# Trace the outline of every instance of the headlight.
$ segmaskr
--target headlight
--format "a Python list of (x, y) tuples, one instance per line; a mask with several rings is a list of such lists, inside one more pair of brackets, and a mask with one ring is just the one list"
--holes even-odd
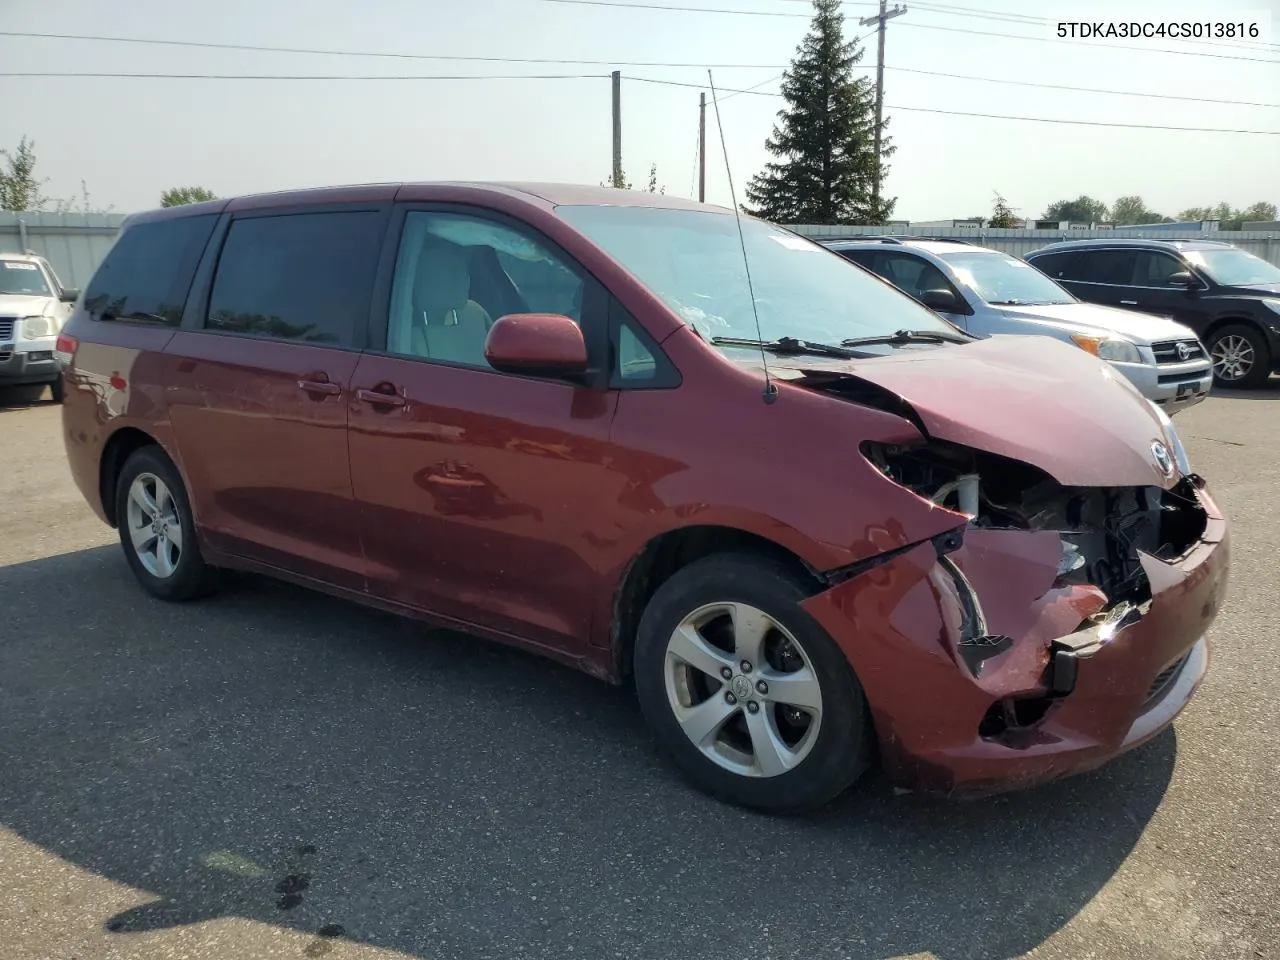
[(1082, 335), (1072, 335), (1072, 340), (1080, 347), (1104, 360), (1115, 362), (1134, 363), (1142, 363), (1142, 357), (1136, 345), (1127, 340), (1107, 337), (1093, 337)]
[(1174, 457), (1175, 464), (1181, 476), (1186, 476), (1192, 474), (1189, 459), (1176, 427), (1164, 409), (1154, 402), (1149, 401), (1156, 413), (1162, 425), (1166, 440)]
[(1280, 299), (1262, 299), (1261, 301), (1267, 308), (1280, 315)]
[(57, 318), (42, 316), (25, 317), (22, 323), (22, 335), (24, 339), (34, 339), (53, 336), (58, 333), (59, 327)]

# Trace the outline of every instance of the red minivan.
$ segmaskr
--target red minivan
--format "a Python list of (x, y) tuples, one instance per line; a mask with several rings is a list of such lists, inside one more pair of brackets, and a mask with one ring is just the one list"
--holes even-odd
[(1167, 419), (1101, 360), (1047, 338), (969, 336), (863, 269), (788, 231), (726, 210), (645, 193), (559, 185), (407, 184), (346, 187), (222, 200), (131, 216), (59, 338), (65, 443), (74, 480), (104, 521), (118, 528), (126, 559), (145, 590), (181, 601), (209, 594), (223, 569), (252, 570), (546, 654), (611, 682), (631, 681), (657, 738), (693, 782), (730, 801), (777, 811), (811, 808), (834, 798), (877, 761), (904, 788), (984, 794), (1092, 768), (1158, 734), (1187, 703), (1208, 669), (1207, 631), (1225, 595), (1228, 563), (1227, 525)]

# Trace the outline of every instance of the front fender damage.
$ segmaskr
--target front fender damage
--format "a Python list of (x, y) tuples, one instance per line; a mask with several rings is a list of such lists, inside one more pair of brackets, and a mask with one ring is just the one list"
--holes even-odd
[[(913, 453), (907, 468), (890, 463), (885, 472), (926, 499), (957, 499), (970, 522), (934, 539), (884, 557), (805, 602), (804, 607), (840, 644), (863, 683), (888, 774), (899, 784), (946, 793), (957, 791), (956, 758), (972, 768), (961, 792), (978, 794), (1017, 786), (1020, 775), (1032, 783), (1083, 768), (1079, 753), (1096, 753), (1100, 762), (1118, 750), (1154, 679), (1166, 665), (1157, 658), (1209, 621), (1177, 625), (1170, 640), (1148, 645), (1142, 624), (1148, 617), (1167, 634), (1173, 613), (1152, 614), (1159, 593), (1183, 593), (1187, 575), (1177, 564), (1216, 528), (1200, 505), (1197, 478), (1186, 478), (1174, 489), (1061, 487), (1035, 470), (1014, 486), (1007, 471), (980, 493), (983, 462), (965, 463), (952, 446), (941, 459)], [(1002, 769), (1003, 756), (1039, 751), (1039, 763)], [(1095, 659), (1104, 664), (1079, 691), (1084, 665)], [(991, 791), (974, 786), (989, 770)], [(1141, 650), (1127, 651), (1136, 634), (1143, 637)], [(1201, 587), (1215, 598), (1218, 584)]]

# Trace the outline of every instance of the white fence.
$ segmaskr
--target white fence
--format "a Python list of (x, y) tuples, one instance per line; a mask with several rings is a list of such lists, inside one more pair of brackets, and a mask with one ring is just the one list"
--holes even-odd
[(94, 271), (112, 245), (124, 218), (122, 214), (56, 214), (36, 212), (0, 212), (0, 252), (31, 252), (44, 256), (53, 266), (61, 282), (67, 287), (82, 288), (88, 283)]
[[(124, 218), (124, 214), (65, 214), (0, 212), (0, 252), (33, 251), (49, 259), (65, 286), (83, 288), (111, 246)], [(937, 237), (956, 238), (1021, 256), (1046, 244), (1065, 239), (1148, 237), (1155, 239), (1210, 239), (1229, 242), (1280, 267), (1280, 230), (1239, 232), (1153, 231), (1122, 229), (1096, 230), (1049, 230), (966, 228), (913, 229), (909, 227), (871, 227), (800, 225), (791, 228), (814, 239), (916, 233)]]
[(1001, 229), (985, 228), (947, 228), (931, 229), (904, 227), (879, 227), (800, 225), (789, 228), (801, 234), (816, 239), (849, 238), (857, 236), (906, 235), (922, 235), (941, 238), (959, 239), (1000, 250), (1019, 257), (1048, 244), (1064, 240), (1092, 239), (1145, 238), (1164, 240), (1209, 240), (1227, 242), (1280, 267), (1280, 230), (1243, 232), (1229, 231), (1187, 231), (1114, 229), (1100, 230), (1081, 229), (1065, 230)]

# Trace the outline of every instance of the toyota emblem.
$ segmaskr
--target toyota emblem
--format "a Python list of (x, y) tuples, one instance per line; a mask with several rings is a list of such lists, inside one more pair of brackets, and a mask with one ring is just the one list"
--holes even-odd
[(1168, 478), (1173, 476), (1175, 467), (1172, 457), (1166, 445), (1160, 441), (1156, 441), (1152, 443), (1151, 450), (1156, 465), (1162, 475)]
[(1177, 354), (1180, 360), (1184, 361), (1190, 358), (1193, 352), (1192, 348), (1186, 342), (1179, 342), (1176, 347)]

